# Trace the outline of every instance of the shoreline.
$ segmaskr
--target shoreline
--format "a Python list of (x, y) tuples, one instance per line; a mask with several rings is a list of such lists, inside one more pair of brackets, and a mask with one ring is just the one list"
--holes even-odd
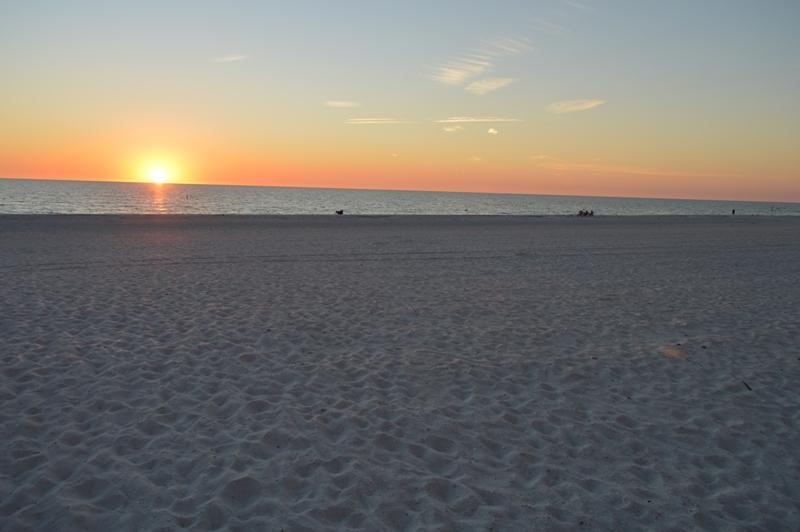
[[(697, 198), (632, 196), (597, 195), (587, 196), (572, 194), (548, 194), (528, 192), (498, 192), (476, 191), (438, 190), (404, 189), (400, 188), (391, 189), (310, 187), (283, 185), (196, 183), (165, 182), (159, 185), (167, 187), (221, 187), (263, 189), (276, 189), (306, 191), (388, 193), (437, 194), (468, 195), (510, 196), (532, 197), (604, 199), (621, 200), (712, 202), (726, 202), (743, 204), (752, 203), (795, 205), (800, 205), (800, 201), (792, 201), (761, 199)], [(36, 178), (19, 178), (4, 176), (0, 176), (0, 182), (9, 181), (56, 183), (98, 184), (114, 185), (119, 184), (126, 185), (155, 186), (151, 181), (122, 181)]]
[(665, 215), (608, 215), (596, 214), (592, 216), (583, 217), (576, 215), (519, 215), (477, 214), (473, 215), (429, 214), (347, 214), (343, 215), (327, 214), (122, 214), (91, 214), (53, 214), (0, 214), (0, 223), (21, 220), (29, 222), (61, 219), (76, 221), (80, 220), (127, 221), (169, 221), (174, 222), (211, 221), (251, 221), (255, 222), (320, 221), (346, 225), (350, 222), (390, 220), (405, 223), (418, 221), (439, 222), (462, 222), (466, 224), (495, 223), (500, 224), (504, 223), (513, 224), (528, 222), (574, 222), (589, 225), (595, 222), (599, 224), (626, 222), (636, 223), (651, 222), (728, 222), (734, 224), (742, 222), (787, 222), (800, 221), (800, 215), (765, 215), (757, 214), (717, 215), (675, 214)]

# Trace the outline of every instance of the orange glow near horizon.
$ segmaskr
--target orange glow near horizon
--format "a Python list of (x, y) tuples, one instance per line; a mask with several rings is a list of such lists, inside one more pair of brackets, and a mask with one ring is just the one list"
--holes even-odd
[[(702, 158), (681, 160), (656, 151), (648, 158), (645, 145), (636, 150), (637, 159), (599, 157), (597, 151), (572, 139), (547, 139), (554, 145), (541, 147), (541, 152), (531, 155), (527, 144), (516, 141), (500, 144), (515, 133), (510, 126), (502, 128), (500, 135), (487, 135), (483, 127), (466, 127), (452, 134), (424, 125), (412, 126), (425, 142), (412, 142), (405, 139), (412, 131), (396, 132), (383, 136), (364, 126), (348, 126), (341, 137), (326, 143), (333, 133), (317, 138), (265, 138), (266, 149), (234, 137), (215, 134), (187, 126), (162, 127), (155, 142), (146, 142), (147, 132), (123, 127), (100, 138), (68, 142), (64, 137), (53, 141), (68, 147), (58, 150), (43, 142), (22, 146), (0, 147), (0, 177), (19, 178), (157, 183), (301, 187), (559, 195), (774, 201), (800, 202), (800, 192), (790, 159), (763, 171), (774, 170), (765, 180), (759, 167), (742, 159), (719, 165), (711, 151)], [(558, 148), (557, 141), (567, 143), (571, 149)], [(524, 136), (523, 126), (517, 125), (516, 134)], [(395, 149), (394, 143), (404, 143), (404, 149)], [(491, 150), (482, 145), (488, 140)]]
[[(596, 146), (570, 138), (545, 138), (530, 125), (498, 126), (500, 135), (487, 135), (484, 126), (465, 126), (453, 134), (427, 124), (403, 126), (404, 130), (385, 130), (391, 126), (348, 126), (329, 124), (326, 134), (285, 138), (273, 134), (256, 143), (232, 134), (225, 135), (192, 124), (161, 126), (149, 141), (147, 130), (123, 124), (111, 131), (91, 132), (85, 138), (60, 136), (50, 139), (20, 141), (0, 147), (0, 177), (17, 178), (187, 184), (203, 184), (494, 193), (593, 196), (636, 197), (800, 202), (800, 188), (792, 159), (776, 159), (770, 168), (746, 161), (746, 154), (728, 154), (722, 150), (708, 151), (697, 157), (679, 156), (669, 145), (660, 151), (642, 143), (630, 151), (638, 157), (626, 157), (627, 148)], [(534, 152), (524, 140), (528, 129), (538, 149)], [(602, 157), (604, 150), (621, 153), (616, 157)]]
[(317, 168), (310, 166), (298, 168), (287, 167), (278, 172), (265, 168), (238, 167), (234, 170), (220, 172), (225, 176), (236, 176), (217, 179), (206, 173), (184, 175), (162, 166), (147, 167), (132, 178), (116, 179), (100, 172), (94, 173), (78, 172), (79, 178), (63, 177), (56, 172), (43, 172), (41, 177), (24, 176), (30, 179), (149, 183), (155, 185), (169, 184), (292, 187), (296, 188), (355, 189), (513, 194), (619, 197), (781, 202), (800, 202), (800, 196), (797, 192), (796, 180), (790, 178), (779, 180), (782, 185), (779, 189), (763, 190), (757, 179), (727, 183), (722, 178), (706, 182), (683, 178), (655, 184), (640, 176), (603, 176), (561, 172), (556, 175), (545, 172), (534, 172), (521, 178), (513, 172), (499, 172), (489, 175), (457, 168), (435, 171), (421, 165), (407, 168), (410, 174), (401, 171), (371, 171), (361, 168)]
[(574, 134), (581, 128), (548, 118), (552, 123), (523, 122), (494, 124), (498, 134), (487, 134), (487, 125), (465, 123), (451, 132), (434, 123), (355, 125), (329, 118), (324, 107), (306, 119), (315, 128), (282, 131), (287, 119), (264, 125), (262, 131), (245, 119), (215, 126), (213, 120), (190, 116), (126, 113), (111, 125), (76, 128), (70, 123), (62, 128), (38, 129), (34, 123), (2, 138), (3, 123), (0, 127), (0, 177), (17, 178), (188, 184), (203, 184), (561, 195), (737, 200), (800, 202), (800, 166), (797, 155), (783, 144), (762, 144), (759, 160), (736, 148), (738, 140), (721, 136), (699, 148), (693, 139), (679, 142), (680, 131), (668, 123), (648, 137), (646, 127), (633, 121), (623, 126), (615, 122), (601, 126), (589, 115), (585, 120), (588, 133)]

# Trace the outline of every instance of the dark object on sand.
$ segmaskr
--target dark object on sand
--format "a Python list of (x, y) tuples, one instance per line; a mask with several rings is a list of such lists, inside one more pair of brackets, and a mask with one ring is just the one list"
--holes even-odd
[(343, 215), (344, 211), (345, 210), (336, 210), (335, 213), (337, 215)]
[(592, 216), (594, 215), (594, 211), (592, 210), (581, 210), (578, 212), (578, 216), (581, 217)]
[(731, 215), (735, 215), (735, 209), (732, 209), (731, 214)]
[(752, 391), (752, 388), (744, 381), (742, 381), (742, 382), (746, 388), (750, 391)]

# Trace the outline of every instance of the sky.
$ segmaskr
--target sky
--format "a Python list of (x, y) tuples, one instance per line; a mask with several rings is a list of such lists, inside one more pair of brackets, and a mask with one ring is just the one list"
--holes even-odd
[(564, 0), (246, 1), (0, 0), (0, 177), (128, 181), (159, 179), (189, 183), (652, 197), (800, 201), (800, 2), (793, 0)]

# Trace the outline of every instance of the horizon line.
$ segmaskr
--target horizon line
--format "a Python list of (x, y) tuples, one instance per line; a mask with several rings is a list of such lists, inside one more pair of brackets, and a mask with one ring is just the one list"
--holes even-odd
[(560, 194), (513, 192), (493, 192), (466, 190), (407, 189), (403, 188), (369, 188), (347, 187), (326, 187), (279, 185), (203, 183), (177, 182), (154, 183), (146, 181), (122, 180), (56, 178), (33, 178), (0, 176), (0, 180), (35, 181), (115, 184), (130, 184), (163, 187), (174, 186), (199, 186), (222, 187), (261, 188), (282, 188), (308, 190), (334, 190), (388, 192), (400, 192), (489, 195), (502, 196), (533, 196), (583, 198), (657, 200), (674, 201), (704, 201), (746, 203), (768, 203), (800, 205), (800, 201), (774, 200), (735, 199), (725, 198), (681, 197), (645, 196), (626, 196)]

